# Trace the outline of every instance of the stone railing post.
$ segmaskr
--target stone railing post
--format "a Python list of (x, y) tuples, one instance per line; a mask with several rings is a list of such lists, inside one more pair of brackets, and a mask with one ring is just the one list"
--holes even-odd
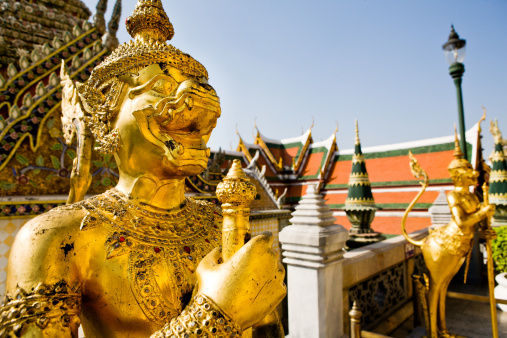
[(343, 337), (343, 327), (342, 262), (345, 243), (348, 238), (348, 232), (343, 226), (335, 224), (336, 220), (321, 195), (317, 193), (314, 186), (309, 186), (307, 192), (293, 212), (290, 226), (284, 228), (279, 236), (284, 257), (283, 261), (287, 266), (289, 338), (304, 338), (311, 337), (320, 338)]

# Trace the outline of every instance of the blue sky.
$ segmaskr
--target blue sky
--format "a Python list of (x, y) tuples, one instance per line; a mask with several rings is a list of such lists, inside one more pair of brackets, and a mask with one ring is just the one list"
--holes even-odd
[[(221, 98), (222, 115), (209, 143), (212, 149), (236, 147), (238, 140), (235, 132), (236, 126), (245, 141), (252, 142), (255, 119), (261, 132), (268, 137), (280, 139), (298, 136), (315, 121), (313, 132), (315, 141), (327, 139), (339, 124), (337, 138), (339, 149), (353, 148), (354, 136), (354, 119), (358, 119), (363, 147), (405, 142), (451, 134), (458, 119), (455, 88), (441, 46), (447, 40), (452, 22), (461, 38), (468, 40), (463, 87), (466, 126), (468, 130), (482, 115), (482, 104), (488, 109), (488, 125), (483, 125), (486, 156), (491, 151), (493, 142), (489, 132), (489, 118), (498, 118), (500, 127), (507, 139), (507, 1), (497, 0), (456, 1), (416, 0), (269, 0), (185, 0), (175, 1), (163, 0), (163, 4), (175, 28), (175, 36), (171, 42), (176, 47), (192, 55), (208, 69), (210, 80)], [(136, 0), (123, 1), (123, 16), (118, 36), (121, 42), (128, 41), (129, 37), (123, 24), (126, 17), (132, 13)], [(95, 13), (96, 0), (85, 0), (88, 7)], [(109, 0), (108, 20), (115, 1)]]

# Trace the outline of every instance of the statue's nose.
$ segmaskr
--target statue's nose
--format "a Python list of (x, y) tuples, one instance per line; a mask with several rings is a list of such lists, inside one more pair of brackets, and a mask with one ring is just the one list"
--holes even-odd
[(180, 84), (177, 91), (177, 96), (183, 92), (187, 92), (190, 91), (203, 97), (213, 98), (218, 99), (217, 93), (213, 87), (209, 84), (192, 79), (187, 79)]

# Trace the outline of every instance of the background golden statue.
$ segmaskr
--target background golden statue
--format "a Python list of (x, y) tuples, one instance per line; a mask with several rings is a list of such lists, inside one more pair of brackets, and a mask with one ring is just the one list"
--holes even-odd
[(418, 241), (409, 237), (405, 228), (406, 219), (410, 211), (427, 187), (429, 180), (427, 174), (419, 165), (410, 152), (411, 170), (416, 178), (423, 178), (423, 188), (406, 210), (402, 222), (402, 232), (407, 241), (421, 248), (425, 263), (429, 273), (429, 286), (427, 298), (429, 315), (429, 327), (431, 332), (427, 332), (431, 338), (444, 337), (457, 337), (448, 331), (445, 319), (445, 304), (447, 291), (449, 284), (464, 262), (471, 253), (473, 239), (477, 225), (481, 221), (492, 216), (494, 212), (494, 205), (484, 205), (480, 203), (476, 195), (470, 192), (470, 187), (474, 187), (477, 183), (478, 174), (467, 160), (463, 158), (458, 139), (456, 134), (454, 159), (448, 167), (455, 188), (446, 195), (452, 216), (450, 223), (444, 226), (430, 231), (429, 235), (423, 239)]
[(10, 254), (5, 298), (0, 325), (0, 336), (61, 337), (76, 337), (79, 323), (88, 337), (144, 337), (237, 336), (271, 313), (285, 295), (284, 271), (271, 248), (272, 238), (268, 235), (256, 236), (224, 262), (220, 250), (222, 218), (210, 203), (195, 201), (184, 196), (184, 177), (202, 172), (207, 167), (209, 152), (206, 144), (220, 114), (220, 103), (215, 91), (209, 84), (207, 70), (189, 55), (165, 43), (175, 32), (159, 0), (140, 0), (132, 16), (127, 19), (127, 28), (134, 40), (119, 47), (95, 69), (86, 84), (74, 84), (62, 70), (67, 103), (75, 111), (67, 112), (65, 129), (71, 139), (73, 133), (82, 136), (78, 158), (75, 163), (70, 201), (78, 201), (83, 197), (89, 182), (87, 172), (90, 137), (82, 134), (87, 127), (95, 138), (98, 152), (114, 154), (120, 174), (118, 185), (106, 193), (84, 201), (55, 209), (28, 222), (17, 235)]

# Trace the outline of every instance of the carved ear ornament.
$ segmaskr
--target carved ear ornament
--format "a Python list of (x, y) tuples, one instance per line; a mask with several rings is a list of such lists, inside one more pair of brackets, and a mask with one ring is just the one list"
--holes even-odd
[(85, 118), (85, 123), (90, 129), (99, 145), (94, 149), (103, 154), (114, 154), (118, 149), (120, 144), (119, 139), (119, 134), (117, 129), (111, 130), (110, 125), (110, 120), (116, 116), (118, 109), (120, 98), (125, 84), (117, 79), (113, 79), (101, 87), (108, 92), (105, 97), (102, 93), (102, 91), (94, 88), (86, 84), (76, 84), (77, 91), (87, 115)]

